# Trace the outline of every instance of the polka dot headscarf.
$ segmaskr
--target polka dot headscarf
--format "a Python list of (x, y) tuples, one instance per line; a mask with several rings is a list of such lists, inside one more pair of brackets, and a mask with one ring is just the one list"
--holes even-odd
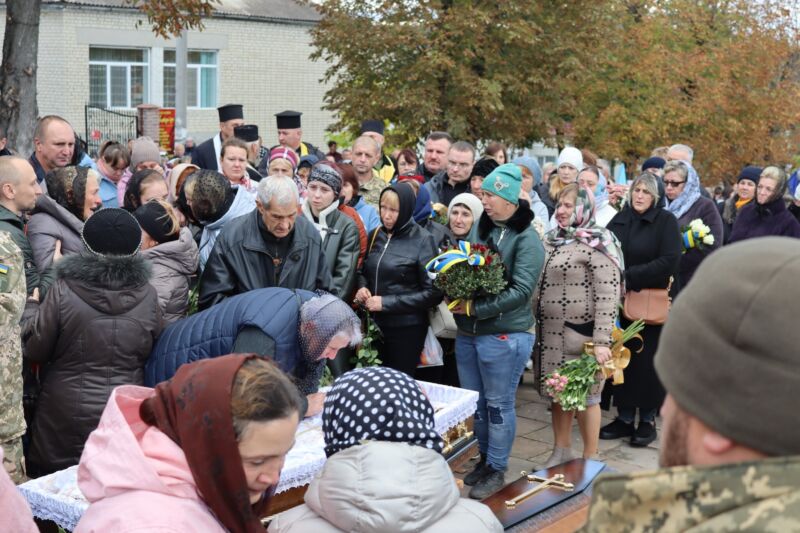
[(402, 372), (384, 367), (371, 367), (353, 370), (340, 377), (326, 396), (323, 413), (323, 430), (325, 442), (325, 452), (328, 457), (340, 451), (369, 440), (401, 442), (434, 450), (441, 453), (443, 446), (442, 439), (435, 429), (433, 407), (414, 380)]

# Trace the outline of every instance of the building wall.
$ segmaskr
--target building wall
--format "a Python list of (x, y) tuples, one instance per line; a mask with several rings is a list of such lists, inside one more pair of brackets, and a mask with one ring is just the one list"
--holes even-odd
[[(303, 112), (304, 139), (318, 146), (324, 143), (324, 130), (333, 120), (331, 114), (321, 109), (326, 88), (320, 81), (326, 67), (323, 62), (312, 62), (307, 58), (313, 50), (307, 24), (213, 18), (206, 20), (203, 32), (193, 31), (188, 34), (188, 49), (203, 48), (218, 50), (218, 104), (243, 103), (246, 122), (257, 124), (265, 144), (269, 146), (277, 143), (274, 114), (287, 109)], [(151, 100), (159, 98), (161, 93), (156, 65), (160, 63), (161, 47), (174, 48), (174, 42), (155, 37), (145, 22), (137, 30), (136, 23), (140, 18), (135, 12), (101, 8), (73, 6), (43, 8), (41, 16), (37, 83), (39, 115), (54, 113), (64, 116), (83, 136), (84, 128), (84, 107), (89, 97), (89, 49), (90, 45), (126, 47), (130, 46), (151, 48), (150, 59)], [(216, 109), (189, 109), (187, 118), (189, 134), (200, 142), (219, 130)], [(0, 37), (4, 31), (4, 25), (0, 25)], [(151, 101), (158, 106), (162, 101)]]

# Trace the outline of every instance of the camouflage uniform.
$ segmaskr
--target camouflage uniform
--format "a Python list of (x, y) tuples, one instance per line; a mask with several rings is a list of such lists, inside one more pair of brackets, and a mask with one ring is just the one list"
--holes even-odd
[(381, 192), (387, 185), (378, 175), (373, 169), (373, 178), (365, 184), (361, 185), (359, 191), (360, 195), (364, 198), (365, 202), (379, 210), (379, 204)]
[(587, 532), (617, 533), (667, 531), (717, 532), (722, 531), (783, 532), (800, 531), (800, 455), (706, 467), (677, 467), (625, 475), (611, 475), (600, 477), (594, 487), (587, 525), (581, 530)]
[(0, 444), (3, 450), (3, 466), (15, 483), (20, 483), (26, 480), (21, 438), (26, 428), (23, 414), (22, 397), (23, 392), (21, 343), (19, 322), (26, 302), (26, 285), (23, 254), (8, 232), (0, 232), (0, 392)]

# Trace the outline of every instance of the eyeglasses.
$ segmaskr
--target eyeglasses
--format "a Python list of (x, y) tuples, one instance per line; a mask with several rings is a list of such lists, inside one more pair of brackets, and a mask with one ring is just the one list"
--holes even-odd
[(663, 181), (665, 187), (674, 187), (676, 188), (682, 185), (686, 181), (670, 181), (664, 180), (664, 183)]

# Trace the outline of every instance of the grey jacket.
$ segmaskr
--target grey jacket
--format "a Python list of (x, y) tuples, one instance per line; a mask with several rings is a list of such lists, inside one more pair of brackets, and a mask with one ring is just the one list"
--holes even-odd
[(64, 256), (82, 252), (84, 247), (81, 235), (83, 224), (81, 220), (46, 194), (42, 194), (37, 200), (33, 214), (28, 224), (28, 236), (37, 268), (40, 273), (45, 272), (52, 264), (56, 241), (61, 241), (61, 252)]
[(199, 309), (206, 309), (228, 297), (258, 288), (278, 286), (283, 288), (314, 290), (330, 290), (331, 276), (328, 269), (319, 233), (305, 217), (298, 216), (293, 230), (291, 243), (283, 261), (279, 279), (270, 279), (269, 270), (265, 265), (273, 259), (259, 228), (260, 214), (257, 209), (248, 214), (241, 216), (227, 223), (217, 238), (201, 277), (199, 297)]
[(178, 240), (167, 242), (141, 252), (141, 256), (150, 263), (152, 271), (150, 283), (156, 290), (165, 327), (186, 315), (189, 303), (190, 279), (196, 273), (199, 263), (199, 254), (198, 247), (193, 238), (191, 232), (188, 228), (182, 228)]
[(452, 473), (444, 457), (435, 451), (398, 442), (371, 441), (339, 452), (329, 458), (321, 471), (310, 484), (304, 498), (306, 503), (280, 514), (274, 519), (267, 530), (271, 533), (313, 532), (317, 533), (352, 532), (375, 532), (380, 531), (442, 533), (463, 532), (502, 532), (503, 528), (490, 509), (481, 503), (461, 498)]
[(361, 248), (358, 228), (353, 220), (338, 210), (338, 202), (334, 203), (320, 213), (319, 222), (315, 223), (307, 202), (302, 207), (303, 215), (317, 228), (323, 240), (323, 250), (325, 255), (326, 265), (331, 276), (330, 292), (335, 295), (345, 300), (349, 300), (353, 296), (357, 277), (357, 265)]

